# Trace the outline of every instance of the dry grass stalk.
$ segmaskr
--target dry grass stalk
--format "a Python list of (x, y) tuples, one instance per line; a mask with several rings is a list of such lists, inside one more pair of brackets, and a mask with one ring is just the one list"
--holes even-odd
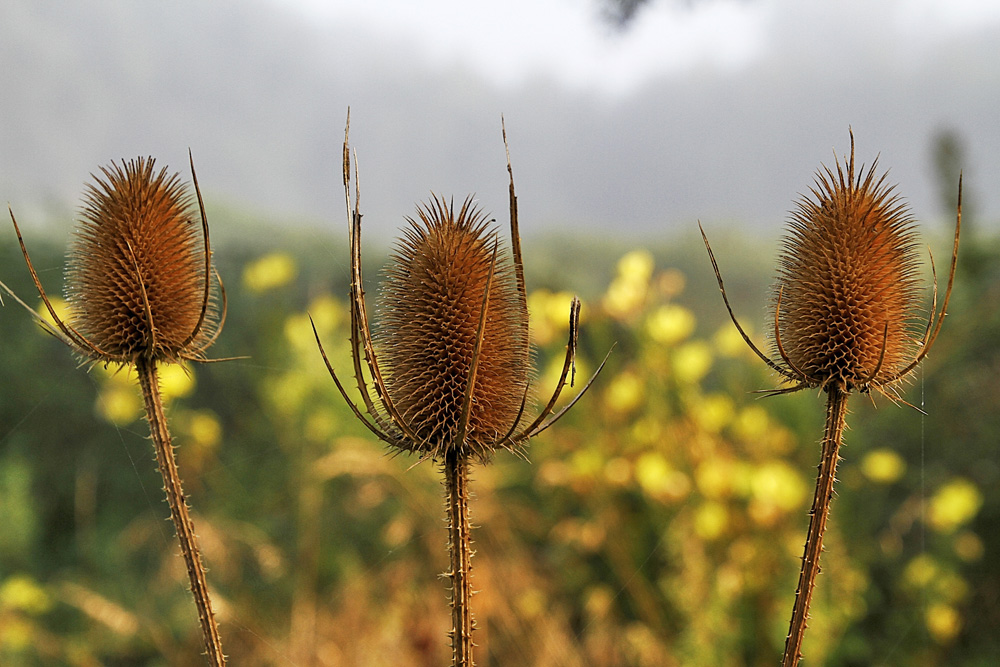
[[(549, 401), (534, 420), (522, 427), (531, 391), (527, 306), (512, 172), (508, 158), (511, 249), (509, 257), (501, 248), (498, 234), (469, 199), (456, 211), (453, 203), (437, 197), (417, 211), (391, 259), (382, 296), (382, 319), (374, 335), (369, 324), (361, 274), (359, 190), (356, 180), (352, 203), (350, 149), (345, 131), (343, 174), (350, 229), (352, 279), (350, 288), (353, 371), (365, 412), (351, 400), (316, 337), (325, 363), (342, 395), (357, 417), (370, 431), (397, 451), (418, 454), (422, 460), (440, 461), (444, 471), (451, 567), (446, 576), (451, 580), (453, 620), (451, 639), (454, 665), (474, 665), (471, 569), (472, 548), (469, 515), (469, 468), (472, 462), (487, 463), (498, 448), (519, 452), (528, 440), (557, 421), (590, 386), (597, 372), (574, 399), (556, 413), (555, 406), (565, 386), (573, 381), (580, 302), (575, 298), (570, 306), (570, 331), (562, 374)], [(374, 401), (367, 382), (374, 384)]]
[(765, 393), (775, 395), (816, 387), (827, 393), (827, 411), (819, 470), (798, 585), (783, 658), (783, 667), (797, 666), (822, 551), (822, 542), (834, 489), (834, 482), (850, 392), (874, 390), (895, 402), (903, 402), (896, 388), (926, 356), (940, 331), (953, 288), (961, 224), (961, 177), (954, 240), (948, 282), (941, 308), (937, 309), (937, 284), (935, 276), (930, 314), (922, 332), (914, 325), (919, 309), (916, 273), (919, 266), (913, 219), (882, 176), (876, 179), (875, 162), (865, 174), (863, 167), (855, 173), (853, 132), (850, 157), (843, 166), (837, 159), (836, 173), (825, 167), (817, 176), (811, 199), (803, 196), (791, 218), (781, 253), (773, 303), (773, 347), (780, 360), (774, 361), (755, 346), (732, 313), (719, 268), (706, 236), (702, 233), (728, 313), (749, 347), (790, 386)]
[(212, 269), (208, 227), (192, 159), (191, 168), (200, 217), (199, 226), (189, 197), (176, 174), (170, 176), (165, 169), (154, 173), (154, 160), (141, 158), (102, 169), (103, 177), (88, 187), (80, 222), (69, 255), (65, 281), (70, 314), (66, 321), (60, 319), (42, 287), (12, 212), (11, 216), (28, 269), (55, 326), (40, 320), (44, 328), (78, 353), (86, 362), (130, 364), (135, 367), (167, 500), (189, 576), (210, 665), (225, 665), (218, 628), (213, 612), (203, 563), (179, 476), (158, 386), (157, 365), (185, 360), (206, 361), (204, 353), (219, 334), (225, 314), (224, 291), (222, 319), (218, 317), (211, 289)]

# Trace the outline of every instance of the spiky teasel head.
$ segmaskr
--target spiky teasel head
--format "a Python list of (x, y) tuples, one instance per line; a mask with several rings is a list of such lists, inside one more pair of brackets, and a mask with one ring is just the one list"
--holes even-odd
[(955, 233), (948, 281), (940, 311), (937, 306), (937, 285), (935, 273), (933, 300), (922, 335), (916, 320), (920, 310), (917, 241), (912, 217), (883, 175), (876, 178), (876, 165), (855, 171), (854, 138), (851, 132), (851, 153), (843, 165), (838, 158), (835, 172), (827, 167), (818, 173), (811, 197), (802, 197), (792, 215), (779, 260), (778, 275), (771, 303), (774, 348), (780, 360), (773, 360), (758, 349), (733, 314), (719, 268), (703, 229), (702, 234), (728, 313), (741, 336), (754, 353), (793, 386), (768, 393), (788, 393), (812, 386), (842, 393), (875, 390), (896, 401), (898, 395), (889, 392), (921, 362), (935, 342), (947, 310), (954, 281), (961, 226), (961, 175), (959, 181)]
[(566, 385), (574, 383), (580, 300), (570, 302), (569, 333), (563, 367), (552, 395), (533, 421), (522, 427), (531, 387), (527, 302), (512, 170), (508, 154), (510, 226), (509, 256), (492, 225), (468, 198), (457, 212), (452, 204), (439, 197), (417, 210), (417, 219), (411, 219), (388, 266), (380, 307), (382, 318), (375, 335), (369, 325), (361, 265), (361, 213), (356, 205), (361, 191), (356, 181), (352, 200), (348, 121), (343, 150), (343, 172), (351, 251), (351, 358), (361, 404), (354, 403), (330, 362), (314, 326), (314, 332), (322, 357), (341, 395), (356, 416), (375, 436), (401, 452), (416, 452), (423, 458), (441, 459), (448, 455), (487, 462), (497, 448), (518, 451), (528, 440), (554, 424), (585, 393), (604, 366), (603, 361), (579, 394), (559, 410), (554, 409)]
[[(437, 457), (451, 447), (465, 448), (479, 460), (489, 459), (496, 445), (507, 446), (504, 437), (522, 409), (525, 388), (529, 386), (530, 367), (527, 312), (518, 292), (514, 267), (508, 253), (500, 251), (498, 233), (469, 198), (456, 210), (453, 203), (437, 197), (417, 209), (387, 266), (381, 297), (381, 319), (373, 340), (385, 367), (385, 384), (400, 414), (420, 440), (415, 443), (400, 443), (404, 448), (415, 447)], [(477, 367), (464, 443), (457, 440), (465, 407), (467, 385), (475, 363)]]
[(177, 176), (164, 169), (155, 171), (153, 158), (141, 158), (104, 167), (85, 192), (81, 215), (68, 255), (65, 288), (70, 313), (65, 323), (56, 315), (33, 268), (15, 219), (14, 223), (29, 270), (56, 326), (47, 328), (87, 359), (100, 362), (114, 362), (202, 360), (205, 349), (214, 341), (221, 327), (211, 290), (212, 265), (207, 222), (192, 162), (191, 167), (198, 207)]
[(169, 174), (165, 168), (155, 172), (153, 158), (140, 158), (100, 169), (103, 175), (88, 186), (80, 220), (70, 252), (65, 288), (71, 311), (70, 323), (95, 346), (114, 358), (129, 359), (136, 357), (177, 360), (200, 348), (209, 339), (215, 316), (211, 301), (202, 301), (206, 289), (205, 254), (201, 228), (190, 195), (185, 191), (177, 174)]
[(920, 264), (913, 218), (885, 180), (886, 174), (876, 177), (877, 159), (865, 173), (863, 165), (856, 176), (852, 135), (851, 154), (845, 165), (836, 160), (836, 173), (826, 167), (817, 174), (811, 197), (803, 195), (791, 217), (778, 262), (779, 268), (771, 306), (776, 325), (774, 345), (790, 373), (807, 386), (827, 388), (836, 387), (845, 392), (874, 385), (880, 386), (900, 378), (900, 373), (913, 360), (920, 346), (917, 318), (920, 310), (917, 274)]

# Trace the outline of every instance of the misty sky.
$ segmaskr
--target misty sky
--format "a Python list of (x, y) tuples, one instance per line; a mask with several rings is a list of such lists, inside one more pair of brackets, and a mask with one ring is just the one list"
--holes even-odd
[(525, 235), (549, 229), (650, 236), (695, 230), (697, 220), (716, 226), (735, 224), (775, 237), (799, 193), (808, 191), (817, 168), (849, 150), (848, 127), (853, 128), (861, 163), (877, 158), (921, 221), (945, 219), (930, 156), (935, 135), (949, 130), (962, 140), (968, 199), (985, 222), (1000, 222), (1000, 3), (970, 0), (892, 0), (827, 2), (792, 0), (652, 0), (623, 31), (603, 19), (598, 0), (512, 0), (496, 2), (373, 0), (355, 3), (320, 0), (179, 0), (170, 4), (93, 0), (81, 4), (11, 0), (0, 5), (0, 118), (0, 182), (2, 198), (27, 214), (60, 203), (72, 211), (91, 172), (112, 160), (152, 154), (175, 170), (186, 171), (187, 148), (193, 149), (206, 197), (279, 221), (296, 220), (343, 229), (339, 158), (346, 110), (352, 109), (352, 139), (361, 167), (365, 220), (372, 234), (386, 239), (430, 192), (461, 198), (475, 192), (483, 208), (505, 218), (506, 172), (499, 117), (505, 116)]
[[(308, 19), (316, 30), (339, 40), (350, 34), (357, 56), (387, 69), (466, 73), (471, 91), (489, 88), (512, 128), (532, 125), (527, 147), (522, 133), (511, 132), (519, 184), (534, 196), (533, 182), (549, 186), (538, 204), (543, 217), (558, 225), (602, 228), (621, 215), (626, 226), (645, 232), (682, 225), (695, 216), (776, 228), (798, 194), (807, 190), (818, 167), (849, 150), (848, 125), (856, 131), (859, 161), (881, 160), (921, 218), (941, 215), (931, 164), (931, 142), (938, 131), (955, 131), (966, 149), (966, 182), (980, 214), (999, 217), (1000, 81), (1000, 3), (977, 0), (849, 0), (837, 3), (790, 0), (652, 0), (623, 31), (602, 18), (602, 5), (593, 0), (513, 0), (501, 3), (471, 3), (455, 0), (331, 3), (320, 0), (271, 0)], [(482, 127), (482, 118), (469, 118), (481, 110), (494, 125), (488, 109), (471, 105), (460, 121)], [(590, 134), (577, 143), (565, 136), (566, 126)], [(486, 190), (473, 186), (481, 194), (501, 194), (503, 182)], [(554, 154), (543, 155), (538, 145), (549, 144)], [(528, 163), (517, 165), (518, 147)], [(607, 181), (598, 179), (604, 165)]]
[(602, 18), (603, 5), (597, 0), (511, 0), (493, 3), (466, 2), (462, 0), (378, 0), (356, 3), (321, 0), (272, 0), (275, 4), (315, 21), (316, 28), (338, 34), (345, 27), (376, 36), (380, 44), (395, 44), (432, 67), (467, 66), (496, 85), (520, 85), (540, 75), (549, 76), (563, 86), (625, 96), (657, 77), (683, 74), (699, 69), (733, 73), (780, 54), (790, 54), (811, 44), (831, 50), (860, 47), (877, 32), (885, 43), (869, 45), (871, 50), (882, 50), (884, 56), (902, 61), (912, 58), (916, 67), (932, 45), (1000, 24), (1000, 3), (987, 0), (850, 0), (832, 3), (800, 2), (793, 0), (653, 0), (640, 10), (632, 24), (619, 31)]

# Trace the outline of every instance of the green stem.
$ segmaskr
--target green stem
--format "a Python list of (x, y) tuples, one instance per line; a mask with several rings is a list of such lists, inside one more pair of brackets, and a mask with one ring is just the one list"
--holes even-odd
[(470, 603), (473, 592), (471, 586), (471, 532), (468, 505), (468, 478), (469, 458), (451, 448), (447, 453), (444, 464), (447, 509), (449, 529), (449, 539), (448, 543), (451, 562), (451, 568), (448, 576), (452, 583), (451, 597), (453, 628), (450, 633), (453, 652), (453, 667), (474, 667), (472, 633), (475, 627)]
[(807, 624), (809, 608), (817, 576), (820, 570), (819, 562), (822, 551), (822, 543), (832, 498), (839, 450), (846, 419), (848, 394), (836, 388), (828, 390), (826, 421), (822, 446), (822, 455), (810, 517), (808, 533), (794, 605), (782, 663), (782, 667), (796, 667), (801, 657), (801, 647)]
[(147, 419), (156, 454), (157, 464), (163, 478), (166, 497), (190, 580), (191, 590), (197, 607), (209, 664), (213, 667), (221, 667), (226, 664), (218, 629), (211, 604), (205, 572), (181, 483), (159, 391), (158, 379), (154, 361), (140, 358), (135, 364), (144, 400)]

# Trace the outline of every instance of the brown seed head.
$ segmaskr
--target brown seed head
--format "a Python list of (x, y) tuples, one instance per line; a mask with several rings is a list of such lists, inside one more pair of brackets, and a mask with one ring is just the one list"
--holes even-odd
[(919, 314), (917, 274), (919, 264), (913, 220), (906, 206), (893, 193), (893, 186), (885, 184), (885, 174), (875, 180), (875, 162), (864, 176), (855, 175), (853, 137), (851, 155), (845, 169), (838, 159), (836, 175), (827, 167), (818, 173), (811, 197), (802, 197), (791, 217), (781, 255), (771, 314), (777, 310), (776, 346), (783, 357), (790, 375), (807, 385), (844, 391), (892, 382), (913, 359), (920, 344), (915, 318)]
[[(402, 449), (419, 449), (436, 457), (458, 447), (485, 462), (497, 446), (511, 446), (503, 442), (521, 411), (530, 373), (527, 313), (518, 292), (513, 262), (506, 253), (497, 251), (498, 234), (469, 198), (458, 211), (442, 198), (433, 198), (430, 203), (417, 209), (418, 220), (408, 219), (409, 225), (390, 258), (381, 295), (381, 319), (373, 340), (386, 370), (385, 386), (399, 413), (424, 443), (395, 442)], [(457, 441), (488, 282), (489, 292), (465, 443)]]
[(127, 361), (139, 358), (175, 360), (198, 355), (209, 339), (215, 316), (212, 301), (206, 302), (205, 244), (196, 211), (177, 174), (168, 175), (166, 168), (154, 174), (154, 159), (142, 158), (102, 168), (103, 178), (95, 176), (95, 183), (88, 185), (76, 234), (69, 253), (66, 280), (66, 294), (72, 312), (69, 324), (108, 358), (103, 361)]

